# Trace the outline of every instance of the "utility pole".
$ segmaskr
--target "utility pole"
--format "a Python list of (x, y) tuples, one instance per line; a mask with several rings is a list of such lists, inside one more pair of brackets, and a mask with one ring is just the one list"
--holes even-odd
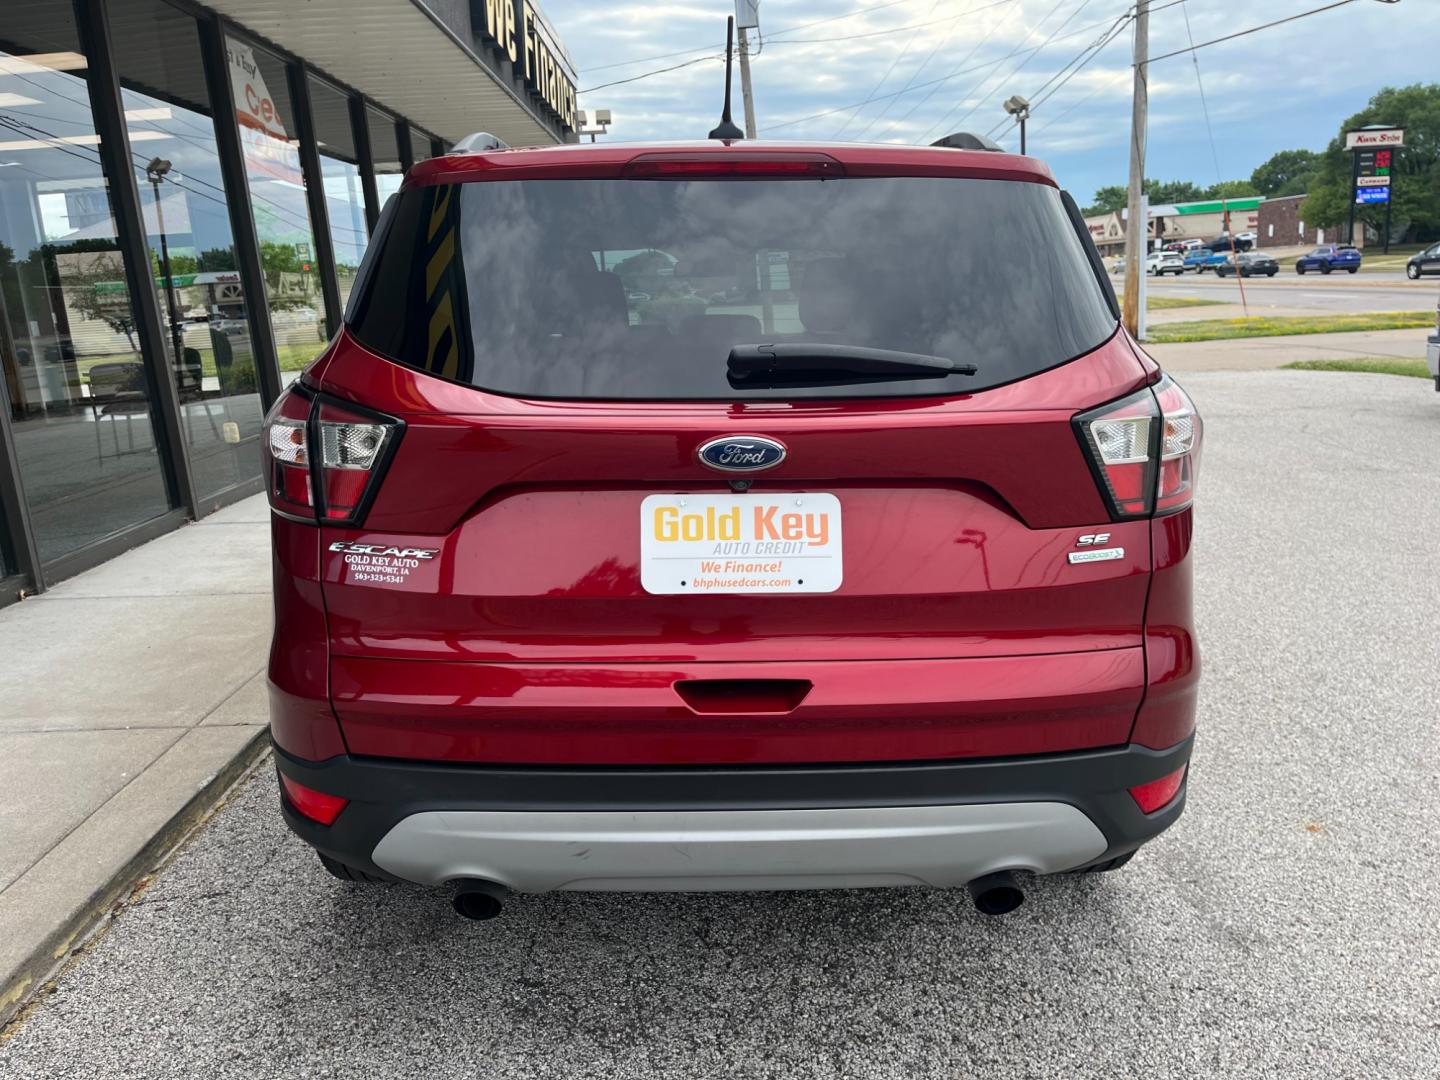
[(1148, 25), (1150, 0), (1137, 0), (1134, 27), (1134, 77), (1127, 223), (1125, 251), (1125, 278), (1122, 311), (1123, 324), (1133, 336), (1139, 336), (1140, 277), (1144, 271), (1144, 259), (1148, 226), (1144, 201), (1144, 165), (1148, 100)]
[(748, 46), (748, 37), (746, 28), (742, 25), (738, 29), (739, 58), (745, 122), (746, 139), (754, 140), (757, 135)]

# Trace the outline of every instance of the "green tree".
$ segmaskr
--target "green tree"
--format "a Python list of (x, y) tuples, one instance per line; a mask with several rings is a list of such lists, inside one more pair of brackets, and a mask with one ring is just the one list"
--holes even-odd
[[(1145, 191), (1152, 205), (1197, 201), (1218, 196), (1210, 193), (1216, 189), (1205, 190), (1190, 181), (1160, 181), (1152, 178), (1145, 181)], [(1124, 185), (1112, 185), (1097, 189), (1091, 205), (1083, 210), (1084, 216), (1093, 216), (1120, 211), (1128, 205), (1128, 187)], [(1237, 193), (1233, 191), (1225, 191), (1226, 197), (1235, 197)], [(1244, 184), (1244, 181), (1233, 181), (1226, 184)]]
[(1159, 181), (1148, 178), (1145, 183), (1145, 190), (1151, 204), (1167, 204), (1197, 201), (1207, 198), (1207, 193), (1190, 181)]
[(198, 270), (203, 271), (217, 272), (224, 271), (236, 271), (237, 267), (233, 251), (230, 247), (208, 249), (201, 251), (198, 257)]
[(1321, 155), (1306, 149), (1278, 151), (1255, 169), (1251, 176), (1251, 182), (1260, 194), (1270, 197), (1282, 197), (1303, 194), (1307, 192), (1321, 163)]
[[(1352, 155), (1344, 149), (1345, 132), (1369, 125), (1404, 127), (1406, 146), (1395, 153), (1392, 169), (1393, 238), (1425, 240), (1440, 232), (1440, 83), (1381, 88), (1361, 111), (1346, 119), (1327, 147), (1302, 209), (1306, 221), (1330, 227), (1346, 222), (1350, 209)], [(1381, 228), (1386, 213), (1383, 204), (1356, 207), (1356, 220)]]
[(1126, 206), (1128, 202), (1128, 193), (1125, 185), (1111, 185), (1097, 189), (1091, 204), (1082, 211), (1083, 215), (1088, 217), (1117, 212)]
[(1204, 197), (1208, 199), (1234, 199), (1252, 197), (1262, 194), (1250, 180), (1230, 180), (1220, 182), (1205, 189)]

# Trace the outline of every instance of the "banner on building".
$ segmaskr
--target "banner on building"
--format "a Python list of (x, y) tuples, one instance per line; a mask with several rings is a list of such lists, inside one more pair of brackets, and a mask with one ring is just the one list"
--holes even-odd
[(239, 133), (248, 173), (260, 173), (303, 188), (303, 174), (296, 145), (287, 132), (279, 109), (270, 93), (251, 47), (229, 39), (227, 43), (227, 54)]

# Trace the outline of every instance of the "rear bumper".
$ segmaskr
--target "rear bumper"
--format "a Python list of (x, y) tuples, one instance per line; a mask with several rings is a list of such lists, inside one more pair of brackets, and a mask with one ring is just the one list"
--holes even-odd
[(429, 885), (472, 876), (500, 882), (521, 892), (566, 889), (707, 890), (924, 884), (950, 887), (1003, 868), (1053, 873), (1104, 862), (1133, 850), (1174, 823), (1182, 811), (1186, 792), (1154, 814), (1142, 814), (1127, 789), (1184, 767), (1193, 743), (1188, 740), (1161, 752), (1137, 746), (1031, 757), (914, 764), (668, 768), (499, 767), (402, 762), (341, 756), (319, 763), (301, 761), (276, 748), (277, 768), (303, 785), (351, 799), (332, 826), (319, 826), (282, 801), (285, 820), (298, 835), (325, 854), (360, 869)]

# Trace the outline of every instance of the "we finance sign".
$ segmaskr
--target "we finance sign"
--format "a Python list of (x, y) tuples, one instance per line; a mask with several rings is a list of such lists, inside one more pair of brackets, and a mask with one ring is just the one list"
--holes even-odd
[(573, 71), (563, 48), (542, 12), (528, 0), (483, 0), (483, 18), (479, 27), (482, 38), (499, 51), (522, 72), (524, 82), (568, 128), (575, 128), (576, 92)]

